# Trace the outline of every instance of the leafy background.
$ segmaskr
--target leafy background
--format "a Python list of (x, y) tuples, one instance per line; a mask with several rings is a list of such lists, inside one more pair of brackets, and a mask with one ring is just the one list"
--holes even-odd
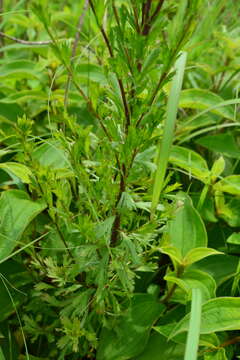
[(106, 360), (145, 359), (226, 360), (239, 358), (240, 325), (239, 274), (240, 233), (239, 114), (238, 103), (240, 26), (238, 21), (240, 5), (234, 0), (158, 1), (131, 0), (83, 1), (26, 1), (2, 0), (0, 23), (0, 120), (1, 124), (0, 173), (0, 359), (89, 359)]

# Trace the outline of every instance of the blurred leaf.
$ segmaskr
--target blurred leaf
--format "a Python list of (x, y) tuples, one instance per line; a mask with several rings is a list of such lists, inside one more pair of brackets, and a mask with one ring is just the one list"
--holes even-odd
[[(197, 89), (188, 89), (182, 91), (180, 97), (179, 107), (186, 108), (198, 109), (203, 110), (216, 105), (224, 101), (221, 97), (207, 90)], [(229, 119), (234, 120), (234, 111), (232, 107), (230, 106), (227, 106), (223, 107), (217, 108), (210, 110), (213, 112), (225, 118)]]
[(240, 195), (240, 175), (230, 175), (217, 182), (213, 187), (215, 191), (225, 192), (234, 195)]
[(201, 145), (212, 151), (221, 153), (222, 154), (229, 157), (239, 159), (240, 157), (240, 150), (235, 141), (232, 133), (227, 133), (225, 134), (216, 134), (218, 135), (205, 136), (200, 138), (195, 141), (196, 143)]
[(18, 60), (14, 61), (5, 63), (1, 66), (0, 67), (0, 78), (10, 78), (23, 79), (21, 78), (27, 79), (25, 78), (32, 79), (40, 79), (40, 74), (41, 76), (40, 68), (35, 64), (37, 63), (27, 60)]
[(227, 239), (227, 243), (229, 250), (228, 252), (231, 254), (240, 254), (240, 233), (233, 232)]
[(102, 67), (92, 64), (80, 64), (76, 66), (75, 70), (77, 75), (80, 77), (86, 78), (88, 81), (88, 79), (94, 82), (100, 83), (102, 85), (106, 85), (107, 83), (107, 79), (103, 72)]
[(158, 360), (167, 359), (182, 360), (184, 355), (184, 353), (185, 345), (181, 344), (178, 344), (172, 341), (166, 340), (168, 339), (164, 336), (156, 332), (153, 332), (150, 336), (147, 344), (145, 349), (144, 349), (143, 353), (135, 358), (137, 360)]
[(23, 102), (27, 100), (31, 100), (35, 99), (41, 101), (45, 100), (45, 102), (48, 98), (48, 94), (45, 93), (41, 91), (33, 90), (22, 90), (24, 91), (19, 91), (16, 93), (12, 93), (6, 97), (2, 98), (0, 101), (0, 103), (3, 102), (7, 104), (19, 103)]
[(43, 202), (32, 201), (24, 191), (16, 190), (10, 190), (2, 193), (0, 200), (0, 260), (2, 260), (9, 255), (18, 244), (24, 231), (31, 221), (41, 212), (47, 207)]
[(226, 355), (225, 349), (223, 348), (221, 348), (215, 351), (209, 352), (204, 354), (204, 360), (228, 360), (227, 356)]
[(69, 168), (69, 163), (66, 152), (60, 147), (58, 142), (56, 141), (49, 141), (46, 143), (44, 143), (37, 147), (34, 151), (32, 155), (33, 160), (37, 160), (42, 166), (47, 166), (51, 167), (55, 169)]
[(8, 162), (4, 163), (0, 163), (0, 168), (1, 168), (8, 173), (13, 174), (19, 178), (23, 183), (25, 183), (29, 184), (31, 181), (30, 177), (32, 176), (32, 173), (30, 169), (26, 166), (22, 164), (13, 162)]

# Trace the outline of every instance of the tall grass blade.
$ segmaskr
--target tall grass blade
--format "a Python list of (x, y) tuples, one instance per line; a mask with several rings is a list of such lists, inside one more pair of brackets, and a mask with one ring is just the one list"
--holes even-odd
[(192, 290), (192, 295), (191, 312), (189, 325), (189, 329), (187, 338), (187, 342), (185, 352), (184, 360), (197, 360), (198, 354), (198, 349), (200, 332), (201, 320), (202, 295), (201, 290), (197, 288)]
[(157, 168), (155, 176), (151, 208), (151, 218), (153, 218), (156, 210), (163, 185), (171, 146), (173, 141), (174, 135), (174, 131), (176, 119), (179, 100), (180, 92), (181, 91), (184, 73), (187, 56), (187, 52), (182, 52), (175, 65), (176, 73), (173, 79), (169, 97), (167, 105), (166, 116), (163, 132), (163, 137), (160, 146), (158, 150), (157, 163)]

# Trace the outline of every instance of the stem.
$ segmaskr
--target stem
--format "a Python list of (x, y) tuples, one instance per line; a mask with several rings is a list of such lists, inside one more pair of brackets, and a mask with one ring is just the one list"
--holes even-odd
[[(169, 301), (173, 295), (177, 287), (177, 285), (178, 284), (174, 283), (165, 296), (161, 301), (163, 304), (168, 304), (169, 302)], [(176, 277), (179, 278), (180, 278), (184, 271), (184, 267), (183, 266), (179, 266), (177, 270)]]
[[(94, 15), (95, 19), (104, 39), (106, 45), (108, 49), (109, 54), (111, 58), (114, 58), (114, 53), (107, 35), (103, 27), (99, 22), (94, 5), (92, 0), (89, 0), (89, 3)], [(119, 78), (117, 74), (117, 79), (120, 90), (123, 103), (124, 111), (126, 119), (126, 128), (128, 128), (130, 124), (130, 114), (127, 101), (123, 84), (122, 80)]]
[(59, 235), (59, 236), (61, 239), (69, 255), (73, 260), (74, 258), (69, 248), (68, 247), (68, 246), (64, 237), (58, 224), (57, 221), (56, 221), (52, 218), (53, 223), (55, 226)]
[(24, 40), (8, 35), (3, 32), (0, 31), (0, 37), (2, 38), (6, 38), (15, 42), (25, 45), (35, 46), (36, 45), (48, 45), (53, 43), (53, 41), (52, 40), (44, 41), (28, 41)]
[(150, 22), (150, 14), (152, 2), (152, 0), (146, 0), (148, 1), (143, 4), (143, 8), (142, 25), (143, 29), (142, 30), (142, 35), (147, 36), (150, 30), (151, 25)]

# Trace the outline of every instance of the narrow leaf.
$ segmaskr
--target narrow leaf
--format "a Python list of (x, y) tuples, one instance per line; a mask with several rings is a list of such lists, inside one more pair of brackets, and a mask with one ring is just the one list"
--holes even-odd
[(154, 183), (152, 200), (151, 213), (151, 217), (154, 216), (162, 189), (164, 181), (165, 175), (171, 147), (173, 141), (175, 124), (176, 120), (178, 105), (179, 98), (182, 85), (187, 55), (185, 52), (182, 52), (175, 65), (176, 71), (173, 81), (168, 101), (166, 114), (166, 118), (164, 126), (162, 142), (158, 151), (157, 166)]

